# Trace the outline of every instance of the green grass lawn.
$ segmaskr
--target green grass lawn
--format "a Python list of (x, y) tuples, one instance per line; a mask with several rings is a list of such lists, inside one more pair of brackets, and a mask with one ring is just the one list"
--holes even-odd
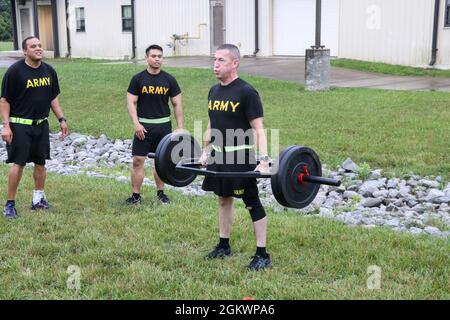
[(407, 76), (420, 76), (443, 77), (450, 77), (450, 70), (442, 70), (430, 68), (418, 68), (406, 66), (389, 64), (385, 63), (364, 61), (348, 59), (331, 59), (331, 65), (335, 67), (339, 67), (363, 71), (379, 73), (396, 75)]
[[(238, 203), (231, 242), (234, 252), (233, 257), (222, 261), (205, 261), (203, 257), (217, 241), (217, 226), (216, 203), (214, 197), (186, 197), (176, 192), (168, 191), (173, 201), (170, 206), (157, 205), (153, 199), (155, 189), (144, 187), (144, 203), (138, 208), (123, 206), (122, 201), (129, 193), (129, 186), (112, 180), (98, 180), (84, 176), (66, 177), (49, 174), (46, 194), (54, 207), (51, 213), (33, 213), (28, 209), (32, 191), (32, 173), (29, 168), (24, 174), (17, 201), (20, 219), (14, 221), (0, 220), (0, 299), (237, 299), (249, 296), (260, 299), (449, 299), (450, 241), (429, 236), (417, 237), (380, 228), (368, 230), (348, 227), (340, 223), (317, 217), (302, 216), (292, 212), (279, 214), (269, 211), (269, 229), (268, 246), (275, 267), (265, 272), (246, 272), (245, 267), (254, 251), (254, 238), (250, 218), (242, 203)], [(381, 268), (381, 289), (369, 290), (366, 283), (371, 275), (367, 268), (374, 265)], [(70, 275), (67, 271), (69, 266), (78, 266), (81, 278), (79, 291), (67, 288)], [(0, 166), (0, 185), (6, 185), (7, 166)]]
[[(243, 75), (260, 93), (265, 109), (265, 128), (280, 130), (280, 149), (292, 144), (309, 146), (317, 151), (322, 161), (333, 167), (339, 164), (348, 157), (360, 164), (366, 162), (373, 168), (379, 168), (399, 174), (411, 172), (422, 175), (440, 175), (448, 179), (450, 171), (450, 92), (424, 92), (363, 89), (339, 89), (318, 93), (304, 91), (303, 86), (292, 82), (278, 81)], [(56, 60), (49, 62), (54, 64), (59, 74), (62, 93), (60, 98), (72, 131), (98, 136), (103, 133), (112, 138), (132, 138), (133, 129), (126, 110), (126, 91), (132, 75), (144, 69), (143, 65), (124, 64), (114, 65), (99, 64), (88, 60), (74, 61)], [(167, 68), (179, 81), (183, 93), (183, 103), (186, 127), (192, 132), (195, 121), (202, 121), (204, 128), (207, 122), (207, 92), (216, 81), (211, 71), (200, 69)], [(52, 118), (53, 130), (57, 129), (56, 121)], [(0, 76), (5, 71), (0, 68)]]
[[(248, 296), (265, 299), (449, 299), (450, 240), (396, 233), (382, 228), (371, 229), (351, 228), (340, 223), (317, 217), (302, 216), (291, 211), (281, 214), (269, 211), (269, 232), (268, 247), (275, 266), (266, 272), (249, 274), (244, 268), (254, 251), (254, 239), (250, 217), (242, 204), (238, 203), (232, 238), (233, 257), (224, 261), (204, 261), (202, 257), (217, 241), (217, 205), (214, 197), (187, 197), (169, 190), (172, 206), (159, 206), (152, 200), (155, 190), (148, 187), (143, 188), (144, 204), (138, 208), (128, 208), (121, 203), (130, 193), (130, 186), (113, 180), (100, 180), (84, 176), (66, 177), (49, 174), (46, 192), (55, 209), (50, 213), (31, 213), (28, 209), (31, 200), (32, 186), (31, 169), (24, 173), (17, 200), (20, 217), (17, 221), (0, 220), (0, 299), (72, 298), (117, 299), (239, 299)], [(411, 92), (356, 89), (338, 89), (323, 93), (305, 92), (302, 86), (294, 83), (243, 76), (260, 92), (265, 108), (267, 129), (280, 129), (281, 145), (302, 144), (316, 149), (324, 163), (336, 165), (348, 157), (393, 172), (413, 172), (424, 175), (441, 175), (447, 179), (450, 171), (449, 140), (450, 94), (443, 92)], [(55, 60), (51, 62), (58, 71), (62, 90), (61, 101), (72, 131), (98, 136), (103, 133), (112, 138), (131, 138), (132, 127), (126, 111), (125, 92), (132, 75), (145, 68), (141, 65), (105, 65), (92, 62)], [(197, 69), (167, 69), (176, 76), (184, 93), (183, 97), (187, 128), (192, 131), (194, 122), (200, 120), (206, 125), (207, 115), (207, 91), (216, 81), (210, 71)], [(374, 264), (382, 269), (381, 290), (369, 290), (366, 284), (369, 276), (366, 269)], [(68, 266), (79, 266), (81, 274), (81, 290), (77, 292), (67, 288)], [(7, 166), (0, 164), (0, 186), (6, 186)], [(0, 201), (4, 201), (4, 189), (0, 190)], [(52, 129), (57, 130), (56, 121), (52, 118)]]
[(12, 51), (13, 49), (13, 42), (4, 42), (0, 41), (0, 51)]

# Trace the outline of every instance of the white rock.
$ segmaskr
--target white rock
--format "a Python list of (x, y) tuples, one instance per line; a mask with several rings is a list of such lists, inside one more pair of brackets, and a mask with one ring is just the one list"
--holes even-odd
[(424, 199), (429, 202), (430, 202), (436, 198), (443, 197), (445, 197), (445, 193), (437, 189), (431, 189), (428, 194), (426, 198)]
[(322, 207), (321, 206), (319, 213), (320, 216), (323, 217), (331, 218), (334, 217), (333, 213), (331, 212), (333, 211), (328, 208)]
[(348, 158), (341, 164), (342, 168), (346, 171), (357, 173), (359, 169), (359, 166), (355, 163), (349, 158)]
[(430, 226), (428, 226), (424, 228), (424, 231), (429, 234), (437, 236), (440, 236), (441, 235), (441, 231), (438, 228)]
[(373, 207), (377, 207), (381, 205), (382, 201), (382, 199), (378, 198), (367, 198), (363, 200), (362, 205), (365, 207), (369, 207), (369, 208)]

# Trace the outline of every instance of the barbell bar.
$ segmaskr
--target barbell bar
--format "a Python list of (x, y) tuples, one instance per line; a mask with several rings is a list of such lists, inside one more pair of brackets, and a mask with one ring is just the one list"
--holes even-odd
[(197, 161), (201, 153), (201, 149), (197, 141), (190, 135), (186, 133), (172, 133), (165, 136), (158, 145), (155, 153), (149, 153), (147, 157), (155, 159), (155, 169), (162, 181), (176, 187), (183, 187), (189, 185), (199, 175), (220, 178), (270, 178), (272, 191), (277, 201), (284, 206), (295, 208), (304, 208), (314, 200), (320, 188), (320, 184), (339, 186), (341, 181), (322, 177), (321, 165), (318, 155), (311, 148), (300, 146), (290, 146), (283, 150), (276, 161), (270, 164), (272, 168), (271, 173), (262, 173), (257, 171), (237, 172), (219, 172), (206, 169)]

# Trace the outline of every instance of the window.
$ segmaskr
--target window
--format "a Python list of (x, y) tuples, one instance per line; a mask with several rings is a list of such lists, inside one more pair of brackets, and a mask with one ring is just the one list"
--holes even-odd
[(445, 27), (450, 27), (450, 0), (446, 0), (445, 17)]
[(122, 31), (132, 31), (133, 27), (132, 12), (132, 7), (129, 5), (126, 5), (122, 6)]
[(75, 10), (76, 16), (76, 31), (79, 32), (85, 32), (85, 16), (84, 7), (79, 7), (81, 8), (76, 8), (76, 12)]

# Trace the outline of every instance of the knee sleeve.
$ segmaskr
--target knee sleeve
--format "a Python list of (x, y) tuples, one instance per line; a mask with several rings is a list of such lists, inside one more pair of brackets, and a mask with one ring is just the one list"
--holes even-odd
[(243, 200), (246, 207), (249, 211), (252, 221), (255, 222), (260, 220), (264, 218), (266, 215), (265, 211), (260, 201), (259, 197), (245, 198), (244, 196)]

